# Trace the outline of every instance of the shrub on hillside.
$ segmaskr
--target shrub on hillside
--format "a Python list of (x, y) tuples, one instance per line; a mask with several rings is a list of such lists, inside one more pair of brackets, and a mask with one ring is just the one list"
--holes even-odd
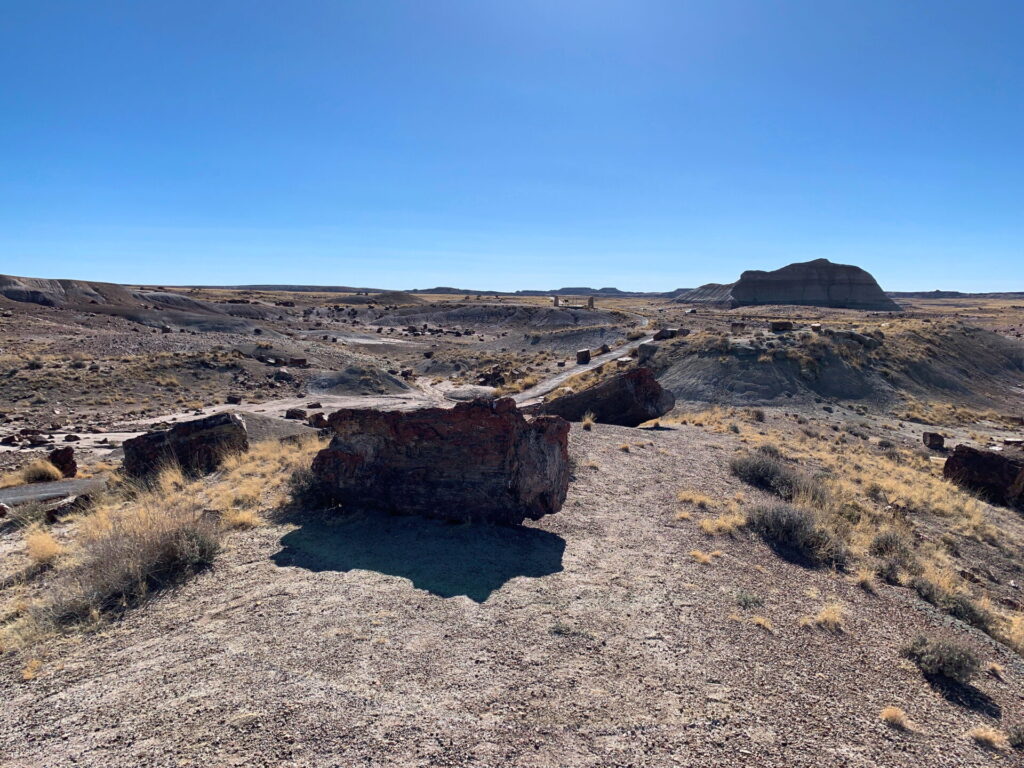
[(845, 544), (830, 531), (820, 525), (811, 512), (782, 503), (757, 504), (748, 511), (747, 525), (775, 550), (787, 558), (818, 567), (828, 565), (844, 567), (848, 560), (848, 553)]
[(731, 472), (745, 482), (754, 486), (773, 493), (787, 501), (800, 497), (804, 497), (816, 504), (824, 504), (828, 496), (822, 484), (795, 468), (791, 467), (779, 458), (777, 449), (772, 450), (772, 446), (765, 446), (755, 452), (736, 457), (730, 463)]
[(923, 674), (930, 677), (940, 677), (966, 686), (978, 673), (980, 666), (979, 660), (972, 650), (953, 641), (920, 635), (915, 638), (911, 644), (903, 649), (904, 655), (916, 664)]
[(219, 550), (219, 527), (216, 520), (193, 507), (181, 505), (164, 505), (154, 502), (146, 506), (99, 511), (83, 519), (79, 539), (74, 554), (76, 563), (65, 572), (63, 582), (45, 611), (51, 620), (63, 624), (80, 621), (104, 612), (120, 610), (143, 598), (147, 593), (176, 584), (210, 564)]

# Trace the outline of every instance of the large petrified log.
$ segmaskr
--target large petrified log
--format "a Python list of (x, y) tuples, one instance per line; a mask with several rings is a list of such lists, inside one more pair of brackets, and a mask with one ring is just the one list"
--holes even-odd
[(639, 367), (610, 377), (585, 390), (560, 397), (542, 405), (539, 412), (560, 416), (571, 421), (581, 421), (588, 412), (593, 414), (596, 422), (633, 427), (666, 414), (674, 407), (675, 397), (671, 392), (662, 388), (649, 368)]
[(997, 452), (978, 449), (964, 445), (957, 445), (945, 463), (943, 473), (946, 478), (964, 487), (980, 493), (993, 502), (1024, 509), (1024, 454), (1016, 452)]
[(125, 441), (123, 445), (124, 453), (123, 468), (126, 474), (135, 477), (144, 477), (153, 473), (169, 463), (177, 463), (186, 474), (197, 475), (209, 473), (216, 469), (227, 454), (249, 450), (247, 431), (237, 414), (221, 413), (203, 418), (178, 424), (168, 430), (155, 431)]
[(409, 411), (385, 411), (370, 409), (344, 409), (330, 414), (327, 425), (335, 433), (330, 445), (315, 457), (312, 469), (316, 484), (331, 498), (344, 505), (460, 521), (485, 521), (512, 525), (558, 511), (565, 499), (569, 480), (568, 425), (563, 419), (545, 415), (528, 422), (510, 398), (457, 403), (453, 408), (426, 408)]

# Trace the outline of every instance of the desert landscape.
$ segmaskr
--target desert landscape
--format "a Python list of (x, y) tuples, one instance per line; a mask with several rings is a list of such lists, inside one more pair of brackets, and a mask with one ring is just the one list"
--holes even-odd
[(868, 273), (817, 260), (770, 273), (745, 273), (737, 283), (654, 295), (618, 295), (585, 289), (536, 295), (349, 290), (295, 286), (195, 288), (0, 277), (0, 367), (3, 384), (0, 594), (1, 744), (4, 766), (325, 765), (985, 765), (1015, 762), (1024, 743), (1023, 522), (1024, 296), (885, 296)]
[(0, 768), (1024, 768), (1024, 3), (1019, 0), (692, 0), (346, 1), (4, 2), (0, 57)]

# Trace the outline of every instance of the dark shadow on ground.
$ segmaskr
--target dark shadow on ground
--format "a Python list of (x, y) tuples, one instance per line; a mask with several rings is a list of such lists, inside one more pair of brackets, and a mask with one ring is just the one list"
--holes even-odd
[(301, 527), (281, 538), (282, 549), (271, 558), (279, 566), (292, 566), (317, 571), (347, 571), (361, 569), (407, 578), (418, 588), (444, 598), (464, 595), (477, 602), (483, 602), (510, 579), (520, 576), (538, 578), (561, 571), (565, 541), (560, 536), (538, 529), (517, 526), (459, 525), (411, 516), (404, 517), (365, 513), (345, 515), (301, 521)]
[(939, 676), (930, 676), (926, 675), (925, 678), (932, 687), (951, 703), (958, 705), (995, 719), (1000, 719), (1002, 714), (1000, 705), (987, 694), (971, 684), (964, 684)]

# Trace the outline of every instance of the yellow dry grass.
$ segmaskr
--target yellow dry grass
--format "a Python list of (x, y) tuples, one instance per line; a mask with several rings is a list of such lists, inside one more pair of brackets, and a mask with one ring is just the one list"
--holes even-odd
[(835, 602), (831, 602), (822, 607), (814, 616), (809, 616), (801, 618), (800, 623), (803, 626), (809, 626), (813, 625), (830, 632), (837, 634), (844, 632), (846, 627), (846, 620), (845, 611), (840, 603)]
[(888, 706), (881, 710), (879, 717), (881, 721), (894, 728), (900, 730), (910, 730), (910, 722), (905, 712), (898, 707), (892, 706)]
[(26, 663), (21, 672), (21, 676), (24, 681), (31, 681), (37, 677), (44, 663), (39, 658), (32, 658)]
[(970, 730), (967, 735), (976, 743), (983, 748), (995, 751), (1002, 751), (1008, 748), (1008, 740), (1005, 734), (994, 728), (987, 726), (979, 726)]
[(716, 505), (716, 500), (706, 494), (698, 492), (686, 490), (680, 490), (677, 494), (677, 500), (683, 503), (690, 504), (702, 510), (708, 509)]
[(695, 549), (689, 552), (689, 555), (697, 562), (703, 565), (708, 565), (712, 563), (713, 559), (711, 554)]
[(756, 615), (751, 618), (751, 622), (756, 626), (770, 633), (774, 633), (774, 625), (770, 619), (761, 615)]
[(746, 524), (746, 517), (739, 513), (729, 513), (710, 518), (706, 518), (700, 521), (698, 525), (701, 531), (706, 534), (711, 536), (722, 535), (732, 535)]
[(41, 459), (32, 462), (19, 471), (7, 473), (0, 477), (0, 488), (9, 488), (32, 483), (51, 482), (63, 479), (62, 473), (49, 460)]
[(125, 610), (155, 588), (172, 583), (200, 569), (217, 553), (221, 530), (250, 528), (264, 523), (265, 516), (286, 502), (290, 495), (289, 483), (297, 470), (305, 470), (325, 441), (312, 438), (300, 443), (263, 442), (255, 444), (249, 452), (226, 458), (218, 472), (202, 479), (188, 478), (175, 466), (165, 468), (148, 487), (125, 482), (117, 490), (98, 499), (91, 510), (70, 519), (67, 547), (62, 547), (49, 532), (37, 526), (26, 532), (26, 551), (35, 562), (54, 565), (54, 577), (27, 611), (8, 612), (0, 622), (0, 649), (30, 646), (61, 626), (97, 626), (106, 612)]
[(49, 531), (43, 529), (37, 525), (33, 525), (25, 532), (25, 552), (34, 564), (42, 566), (51, 565), (64, 552), (64, 548)]

